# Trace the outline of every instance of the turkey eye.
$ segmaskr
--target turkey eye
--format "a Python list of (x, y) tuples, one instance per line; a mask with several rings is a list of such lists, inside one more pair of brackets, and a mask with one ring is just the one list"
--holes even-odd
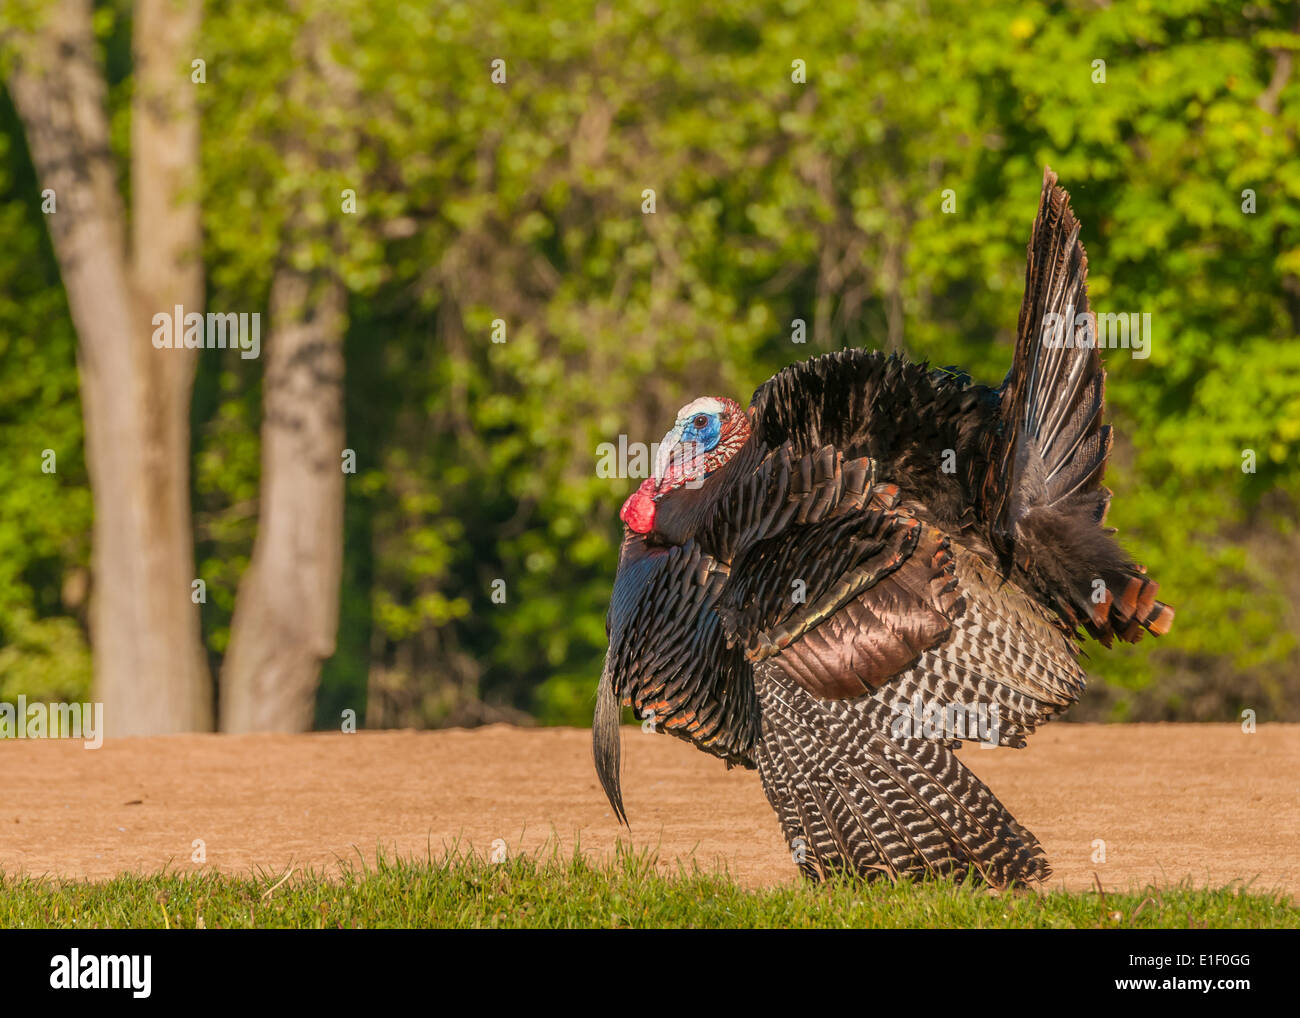
[(704, 415), (698, 415), (693, 422), (695, 429), (700, 430), (704, 429), (707, 425), (709, 419)]

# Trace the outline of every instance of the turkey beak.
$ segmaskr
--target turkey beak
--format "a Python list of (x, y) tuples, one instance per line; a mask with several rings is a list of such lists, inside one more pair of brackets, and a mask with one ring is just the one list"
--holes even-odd
[(597, 773), (615, 815), (624, 826), (629, 826), (622, 800), (620, 780), (620, 707), (614, 690), (608, 655), (599, 682), (592, 732), (593, 738), (593, 754)]
[(674, 462), (680, 455), (682, 430), (681, 426), (672, 428), (664, 437), (657, 450), (654, 468), (654, 478), (656, 482), (660, 482), (666, 477)]

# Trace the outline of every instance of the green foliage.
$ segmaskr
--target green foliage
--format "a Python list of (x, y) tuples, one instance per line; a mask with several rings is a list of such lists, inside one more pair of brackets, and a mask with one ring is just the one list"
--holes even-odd
[(75, 355), (76, 339), (45, 232), (39, 190), (22, 144), (15, 144), (16, 118), (8, 102), (0, 102), (0, 235), (7, 239), (0, 257), (0, 679), (0, 700), (12, 701), (21, 692), (33, 698), (85, 700), (90, 688), (90, 659), (84, 632), (88, 576), (91, 506), (83, 453)]
[(7, 928), (510, 928), (1106, 928), (1286, 928), (1300, 925), (1300, 910), (1286, 898), (1237, 887), (1199, 890), (1186, 885), (1127, 892), (995, 894), (977, 885), (940, 882), (862, 885), (846, 881), (817, 886), (802, 883), (757, 890), (743, 889), (718, 870), (679, 863), (675, 872), (645, 852), (620, 851), (616, 859), (596, 863), (579, 854), (513, 858), (495, 865), (474, 854), (454, 851), (432, 862), (380, 859), (375, 867), (345, 866), (338, 877), (268, 874), (248, 879), (213, 874), (121, 876), (96, 884), (0, 876), (0, 926)]
[[(236, 0), (210, 5), (203, 30), (203, 200), (210, 307), (262, 311), (276, 263), (337, 272), (350, 289), (346, 428), (360, 468), (349, 480), (340, 652), (327, 667), (318, 718), (332, 726), (342, 708), (370, 705), (369, 724), (431, 724), (535, 713), (548, 722), (587, 723), (604, 643), (603, 619), (621, 531), (615, 511), (636, 481), (598, 478), (594, 463), (600, 442), (657, 440), (676, 407), (705, 392), (741, 398), (786, 363), (845, 345), (897, 349), (996, 384), (1010, 362), (1028, 236), (1045, 163), (1059, 173), (1082, 220), (1095, 310), (1152, 314), (1150, 357), (1110, 351), (1108, 399), (1119, 436), (1109, 480), (1116, 493), (1110, 521), (1180, 613), (1169, 638), (1089, 657), (1100, 688), (1071, 716), (1225, 718), (1250, 705), (1264, 718), (1297, 716), (1300, 452), (1300, 171), (1296, 142), (1297, 83), (1275, 76), (1281, 51), (1296, 48), (1296, 4), (1180, 0), (1127, 4), (756, 2), (554, 5), (356, 0), (283, 6)], [(0, 494), (0, 633), (46, 642), (50, 674), (85, 674), (76, 613), (49, 595), (50, 578), (85, 567), (87, 501), (79, 461), (71, 337), (29, 180), (2, 180), (0, 198), (7, 248), (0, 252), (0, 428), (11, 487)], [(200, 567), (210, 586), (204, 631), (215, 663), (224, 649), (235, 591), (256, 530), (260, 364), (203, 359), (195, 399), (195, 505)], [(60, 445), (59, 509), (33, 509), (44, 479), (29, 468), (33, 445)], [(3, 122), (4, 159), (23, 161), (12, 116)], [(114, 90), (116, 137), (124, 138), (126, 82)], [(791, 343), (793, 319), (806, 320), (808, 343)], [(357, 214), (341, 212), (343, 190), (356, 191)], [(642, 214), (644, 190), (655, 190), (655, 214)], [(495, 59), (505, 60), (506, 83), (490, 79)], [(792, 82), (793, 61), (804, 61), (807, 83)]]

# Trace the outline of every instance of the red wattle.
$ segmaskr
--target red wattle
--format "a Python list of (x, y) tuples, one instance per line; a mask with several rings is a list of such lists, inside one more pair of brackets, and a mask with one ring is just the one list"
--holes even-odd
[(653, 498), (656, 486), (653, 478), (647, 478), (625, 502), (620, 512), (620, 518), (632, 531), (639, 533), (648, 533), (653, 527), (656, 507)]

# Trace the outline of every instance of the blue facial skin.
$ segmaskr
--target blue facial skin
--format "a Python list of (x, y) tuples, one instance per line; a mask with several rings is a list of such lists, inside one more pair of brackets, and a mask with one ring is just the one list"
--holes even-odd
[[(717, 414), (701, 413), (695, 415), (687, 421), (683, 427), (680, 441), (697, 443), (697, 449), (701, 452), (712, 451), (716, 446), (720, 437), (720, 420)], [(696, 426), (703, 420), (703, 427)]]

